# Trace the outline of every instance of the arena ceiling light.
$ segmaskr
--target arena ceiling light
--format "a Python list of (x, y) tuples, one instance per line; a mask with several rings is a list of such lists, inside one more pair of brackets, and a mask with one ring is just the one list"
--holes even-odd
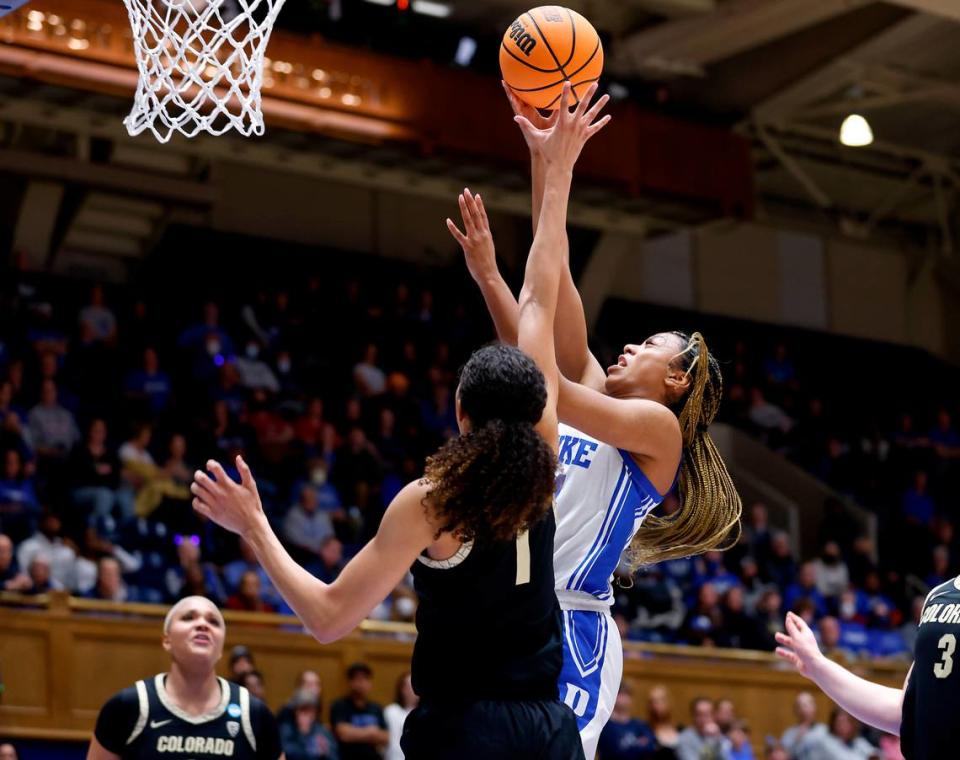
[(855, 113), (847, 116), (841, 125), (839, 137), (841, 144), (850, 147), (864, 147), (873, 143), (874, 138), (872, 129), (868, 121), (861, 115)]
[(446, 18), (450, 16), (452, 9), (448, 3), (436, 2), (433, 0), (412, 0), (412, 8), (415, 13), (440, 18)]

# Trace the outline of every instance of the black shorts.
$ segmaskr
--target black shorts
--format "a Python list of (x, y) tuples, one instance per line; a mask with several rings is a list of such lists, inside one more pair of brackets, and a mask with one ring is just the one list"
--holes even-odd
[(575, 714), (564, 704), (556, 700), (538, 701), (484, 701), (444, 704), (433, 702), (422, 703), (407, 716), (400, 745), (407, 760), (585, 760)]

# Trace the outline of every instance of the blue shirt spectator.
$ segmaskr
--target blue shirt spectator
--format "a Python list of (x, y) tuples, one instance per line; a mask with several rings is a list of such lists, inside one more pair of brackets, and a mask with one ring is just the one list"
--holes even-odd
[(141, 369), (133, 370), (128, 374), (124, 384), (125, 395), (135, 400), (143, 400), (148, 410), (155, 415), (162, 413), (169, 405), (172, 389), (170, 377), (160, 369), (158, 356), (156, 350), (152, 347), (148, 347), (144, 350), (143, 359), (143, 365)]
[(602, 730), (598, 746), (599, 760), (646, 760), (654, 758), (658, 751), (657, 740), (649, 724), (633, 716), (633, 705), (631, 692), (625, 686), (621, 686), (610, 720)]

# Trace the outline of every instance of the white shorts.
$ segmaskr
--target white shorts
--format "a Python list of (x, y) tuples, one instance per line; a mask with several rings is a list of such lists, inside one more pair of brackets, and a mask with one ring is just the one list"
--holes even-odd
[(596, 754), (600, 733), (613, 711), (621, 682), (623, 669), (623, 652), (619, 632), (609, 610), (564, 609), (564, 661), (559, 683), (560, 699), (572, 709), (576, 716), (586, 759), (593, 760)]

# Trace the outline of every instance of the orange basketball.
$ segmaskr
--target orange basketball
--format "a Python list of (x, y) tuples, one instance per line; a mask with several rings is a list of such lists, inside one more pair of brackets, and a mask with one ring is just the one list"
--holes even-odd
[(558, 6), (541, 6), (524, 13), (513, 22), (504, 35), (500, 51), (500, 63), (503, 79), (522, 100), (537, 108), (554, 110), (558, 107), (563, 83), (568, 80), (572, 83), (574, 98), (578, 101), (590, 85), (599, 79), (603, 65), (603, 50), (598, 34), (588, 20), (572, 10)]

